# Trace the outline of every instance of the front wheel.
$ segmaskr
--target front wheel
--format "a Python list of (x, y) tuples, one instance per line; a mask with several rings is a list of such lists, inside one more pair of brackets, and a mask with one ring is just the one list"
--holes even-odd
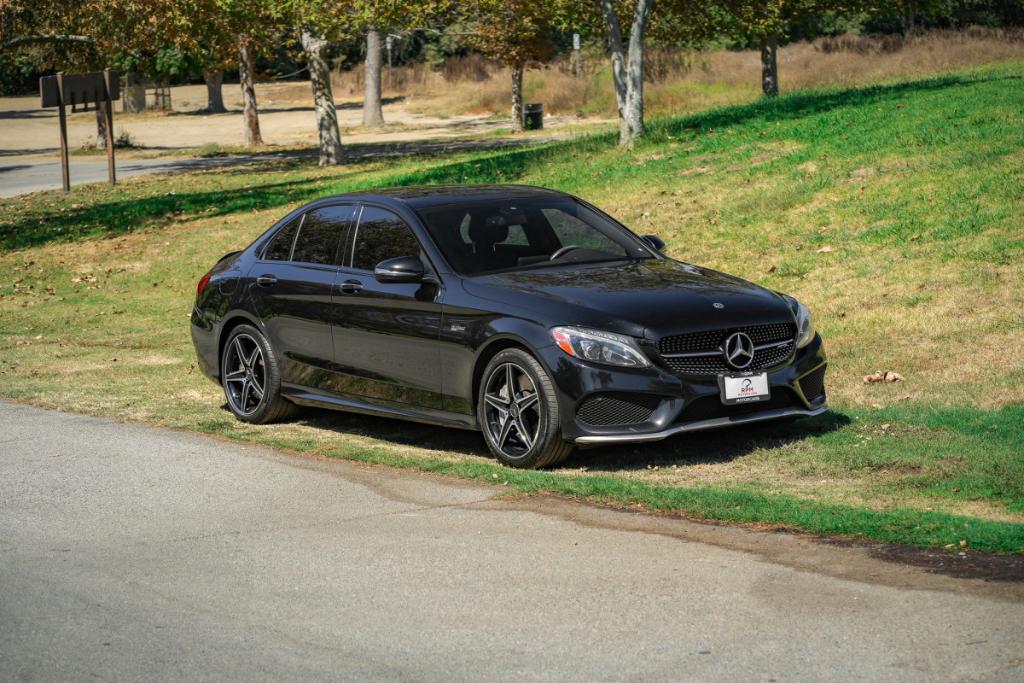
[(233, 329), (224, 347), (221, 364), (221, 378), (228, 406), (237, 419), (250, 423), (262, 424), (279, 420), (291, 414), (296, 407), (280, 395), (281, 372), (273, 351), (266, 339), (255, 327), (243, 324)]
[(507, 349), (494, 356), (485, 369), (478, 399), (478, 419), (489, 449), (503, 463), (512, 467), (535, 469), (554, 465), (566, 459), (574, 447), (561, 438), (557, 397), (547, 372), (533, 356), (520, 349)]

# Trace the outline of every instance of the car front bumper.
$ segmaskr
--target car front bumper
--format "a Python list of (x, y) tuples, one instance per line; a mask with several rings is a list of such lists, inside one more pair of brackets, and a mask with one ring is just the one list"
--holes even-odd
[[(676, 374), (659, 364), (643, 369), (617, 368), (583, 362), (568, 356), (555, 347), (546, 347), (541, 354), (553, 377), (562, 411), (560, 416), (563, 438), (574, 443), (585, 445), (658, 441), (677, 434), (782, 419), (820, 415), (827, 411), (824, 376), (827, 365), (821, 337), (817, 336), (808, 346), (798, 350), (788, 364), (767, 371), (771, 400), (728, 406), (721, 403), (718, 375), (692, 376)], [(609, 401), (596, 411), (587, 411), (593, 400)]]

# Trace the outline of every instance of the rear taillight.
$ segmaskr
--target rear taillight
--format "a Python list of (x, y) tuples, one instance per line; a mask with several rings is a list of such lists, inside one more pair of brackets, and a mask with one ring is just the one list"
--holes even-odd
[(197, 286), (197, 296), (202, 295), (210, 280), (212, 275), (212, 271), (205, 274), (200, 280)]

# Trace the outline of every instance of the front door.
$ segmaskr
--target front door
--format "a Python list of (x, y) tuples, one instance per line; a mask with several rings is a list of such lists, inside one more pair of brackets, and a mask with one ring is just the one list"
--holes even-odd
[(442, 409), (442, 399), (439, 336), (441, 318), (440, 291), (438, 285), (423, 283), (381, 283), (374, 280), (373, 269), (381, 260), (401, 256), (424, 256), (414, 233), (401, 217), (383, 208), (364, 205), (349, 239), (338, 275), (334, 296), (337, 308), (334, 330), (335, 392), (359, 397), (380, 405), (399, 404)]
[(282, 381), (287, 384), (322, 388), (334, 355), (333, 340), (333, 325), (335, 314), (333, 287), (337, 277), (340, 246), (356, 207), (352, 204), (321, 207), (307, 212), (279, 230), (251, 271), (254, 307), (264, 324), (267, 337), (282, 363)]

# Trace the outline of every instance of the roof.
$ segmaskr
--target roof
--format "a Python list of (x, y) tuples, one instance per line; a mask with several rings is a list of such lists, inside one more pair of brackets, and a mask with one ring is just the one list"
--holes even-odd
[(521, 185), (424, 185), (416, 186), (386, 188), (374, 191), (337, 195), (331, 199), (364, 200), (398, 200), (416, 209), (469, 201), (494, 200), (528, 197), (558, 197), (567, 195), (558, 191), (540, 187)]

